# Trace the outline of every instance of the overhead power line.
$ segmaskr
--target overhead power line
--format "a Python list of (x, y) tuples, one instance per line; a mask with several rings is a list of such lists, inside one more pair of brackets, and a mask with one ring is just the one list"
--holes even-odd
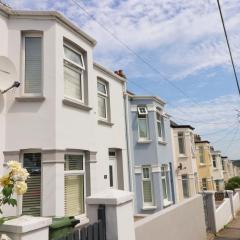
[(221, 1), (217, 0), (218, 7), (220, 15), (223, 28), (225, 37), (226, 39), (227, 44), (229, 53), (230, 55), (231, 62), (235, 78), (235, 80), (236, 82), (239, 95), (240, 95), (240, 88), (238, 79), (235, 66), (233, 58), (231, 49), (228, 36), (225, 25), (223, 16), (221, 8), (220, 2)]

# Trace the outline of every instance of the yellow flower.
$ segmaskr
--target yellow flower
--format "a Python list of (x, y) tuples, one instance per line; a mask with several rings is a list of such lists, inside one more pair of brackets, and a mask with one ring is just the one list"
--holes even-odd
[(19, 162), (15, 161), (9, 161), (7, 164), (7, 165), (11, 172), (12, 171), (14, 171), (12, 172), (17, 171), (21, 169), (21, 164)]
[(3, 187), (10, 184), (11, 182), (9, 174), (7, 174), (3, 176), (0, 178), (0, 185)]
[(18, 170), (12, 171), (11, 178), (15, 181), (26, 181), (29, 176), (29, 174), (25, 168), (21, 168)]
[(27, 189), (27, 184), (23, 181), (17, 181), (16, 183), (15, 181), (14, 188), (14, 192), (18, 195), (24, 195), (22, 194), (26, 193)]

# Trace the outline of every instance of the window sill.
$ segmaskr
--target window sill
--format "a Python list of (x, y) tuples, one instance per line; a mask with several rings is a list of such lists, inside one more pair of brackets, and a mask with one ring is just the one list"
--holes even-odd
[(157, 209), (157, 206), (143, 206), (142, 210), (146, 210), (145, 211), (149, 210), (153, 210)]
[(168, 201), (164, 200), (163, 206), (166, 207), (168, 207), (174, 203), (171, 201), (170, 201), (166, 200)]
[(92, 108), (76, 100), (71, 99), (67, 98), (65, 98), (62, 100), (63, 104), (64, 104), (68, 106), (76, 108), (87, 111), (90, 111)]
[(45, 99), (45, 97), (41, 96), (22, 96), (18, 97), (15, 97), (15, 100), (19, 102), (43, 102)]
[(202, 167), (206, 167), (206, 164), (200, 163), (200, 165), (198, 166)]
[(99, 124), (104, 125), (111, 127), (114, 125), (114, 124), (105, 120), (100, 120), (99, 118), (98, 122)]
[(163, 145), (167, 145), (167, 142), (159, 139), (158, 142), (159, 144)]
[(138, 140), (138, 142), (136, 143), (143, 144), (148, 144), (152, 142), (152, 140)]

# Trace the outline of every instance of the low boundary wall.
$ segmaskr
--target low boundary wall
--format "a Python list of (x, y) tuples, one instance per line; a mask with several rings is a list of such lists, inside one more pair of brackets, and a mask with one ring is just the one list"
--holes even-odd
[(151, 215), (143, 219), (136, 222), (135, 225), (136, 240), (156, 240), (156, 236), (161, 236), (161, 239), (174, 240), (206, 240), (206, 230), (202, 196), (198, 195), (194, 197), (172, 206), (157, 213)]

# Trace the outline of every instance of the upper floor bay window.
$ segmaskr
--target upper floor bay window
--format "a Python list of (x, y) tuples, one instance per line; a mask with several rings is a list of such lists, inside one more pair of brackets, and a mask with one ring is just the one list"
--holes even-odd
[(138, 110), (138, 128), (139, 140), (148, 140), (149, 138), (148, 121), (148, 112), (146, 107), (139, 107), (137, 108)]
[(83, 214), (85, 211), (85, 177), (85, 159), (83, 154), (79, 154), (75, 155), (71, 154), (66, 154), (65, 157), (65, 162), (64, 166), (65, 176), (65, 215), (68, 216), (74, 216)]
[(143, 166), (142, 171), (142, 177), (143, 195), (143, 202), (144, 206), (152, 206), (153, 204), (153, 197), (152, 186), (152, 182), (151, 171), (150, 166)]
[(23, 59), (24, 65), (23, 63), (24, 83), (24, 94), (39, 95), (43, 94), (42, 93), (42, 77), (43, 73), (42, 68), (43, 64), (42, 51), (42, 34), (40, 33), (25, 33), (27, 34), (23, 34)]
[(203, 146), (199, 146), (199, 154), (200, 164), (204, 164), (205, 162), (204, 149), (204, 147)]
[(185, 154), (185, 141), (184, 132), (178, 132), (178, 142), (179, 150), (179, 154)]
[(98, 99), (98, 116), (103, 119), (106, 120), (110, 119), (109, 118), (109, 97), (108, 84), (104, 81), (100, 80), (99, 79), (97, 83)]
[(160, 141), (165, 141), (165, 137), (164, 126), (164, 120), (162, 115), (158, 112), (156, 114), (157, 122), (158, 138)]
[(216, 160), (216, 156), (214, 155), (213, 154), (212, 159), (213, 167), (216, 168), (217, 167)]
[(85, 67), (82, 53), (73, 47), (67, 44), (64, 44), (64, 95), (67, 97), (83, 102), (84, 100), (84, 84), (83, 77), (85, 69)]

